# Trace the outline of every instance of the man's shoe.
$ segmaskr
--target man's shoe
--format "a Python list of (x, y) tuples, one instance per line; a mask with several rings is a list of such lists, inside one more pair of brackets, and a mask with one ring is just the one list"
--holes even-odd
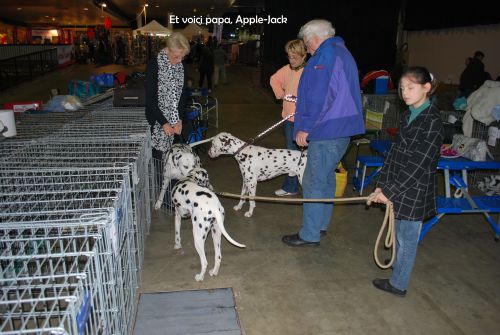
[(312, 242), (306, 241), (300, 238), (301, 237), (297, 234), (293, 234), (295, 235), (287, 235), (282, 237), (282, 242), (290, 246), (299, 247), (305, 246), (314, 247), (318, 247), (320, 244), (320, 242)]
[(395, 295), (399, 297), (404, 297), (408, 291), (404, 290), (400, 290), (396, 288), (391, 285), (388, 279), (380, 279), (378, 278), (373, 280), (373, 285), (377, 288), (379, 289)]
[(327, 235), (327, 231), (325, 230), (320, 230), (320, 235), (322, 236), (326, 236)]
[(291, 196), (296, 195), (299, 193), (297, 192), (288, 192), (282, 189), (278, 189), (280, 190), (276, 190), (275, 193), (276, 196)]

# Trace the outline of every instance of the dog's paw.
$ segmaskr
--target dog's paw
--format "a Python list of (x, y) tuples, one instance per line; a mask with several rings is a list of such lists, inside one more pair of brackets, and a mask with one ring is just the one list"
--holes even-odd
[(218, 272), (218, 268), (217, 270), (214, 266), (214, 268), (210, 270), (209, 271), (210, 276), (217, 276)]
[(253, 214), (253, 212), (249, 211), (248, 211), (243, 215), (246, 217), (251, 217)]
[(232, 208), (236, 211), (239, 211), (240, 210), (242, 206), (237, 205)]
[(200, 273), (200, 274), (195, 275), (195, 279), (198, 283), (199, 282), (203, 281), (204, 277), (204, 275)]
[(161, 208), (162, 203), (161, 201), (157, 201), (155, 204), (154, 208), (156, 209), (154, 210), (157, 210)]

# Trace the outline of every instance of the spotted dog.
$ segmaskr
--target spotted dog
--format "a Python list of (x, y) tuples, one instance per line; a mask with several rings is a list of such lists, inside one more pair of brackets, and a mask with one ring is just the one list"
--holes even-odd
[[(287, 174), (291, 176), (297, 175), (301, 184), (307, 160), (307, 151), (302, 152), (294, 150), (280, 149), (269, 149), (262, 147), (251, 145), (244, 148), (238, 153), (238, 149), (246, 143), (241, 140), (228, 133), (222, 132), (212, 138), (212, 145), (208, 152), (210, 157), (214, 158), (224, 154), (232, 154), (237, 161), (243, 178), (243, 184), (241, 194), (242, 196), (246, 195), (253, 196), (256, 194), (257, 182), (267, 180), (283, 174)], [(255, 206), (255, 201), (251, 200), (249, 210), (245, 214), (246, 217), (251, 217)], [(246, 200), (242, 199), (233, 209), (237, 211), (241, 209)]]
[(205, 169), (197, 167), (192, 170), (187, 177), (179, 181), (174, 187), (172, 191), (172, 198), (175, 208), (175, 242), (174, 249), (181, 249), (181, 243), (180, 232), (181, 218), (191, 217), (193, 226), (193, 232), (195, 248), (199, 255), (201, 264), (201, 272), (195, 275), (195, 281), (203, 281), (207, 266), (207, 261), (204, 249), (205, 241), (210, 231), (212, 232), (212, 237), (214, 245), (215, 257), (215, 263), (213, 268), (209, 272), (210, 276), (216, 276), (219, 270), (221, 259), (221, 233), (225, 236), (228, 241), (238, 247), (243, 248), (246, 246), (233, 240), (226, 231), (224, 225), (224, 218), (225, 214), (224, 209), (216, 195), (212, 191), (212, 187), (209, 182), (208, 175)]
[(164, 162), (163, 180), (161, 192), (155, 204), (155, 209), (159, 209), (162, 204), (166, 190), (170, 184), (171, 179), (179, 179), (187, 177), (188, 174), (193, 168), (201, 166), (200, 158), (192, 149), (189, 145), (181, 144), (174, 144), (169, 151), (165, 154), (163, 164)]

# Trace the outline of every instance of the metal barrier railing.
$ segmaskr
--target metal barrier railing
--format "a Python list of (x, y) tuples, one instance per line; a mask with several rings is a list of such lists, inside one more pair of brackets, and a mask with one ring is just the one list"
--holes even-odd
[(51, 48), (51, 49), (39, 51), (28, 54), (0, 60), (0, 91), (16, 85), (23, 81), (28, 80), (56, 69), (58, 65), (57, 48)]

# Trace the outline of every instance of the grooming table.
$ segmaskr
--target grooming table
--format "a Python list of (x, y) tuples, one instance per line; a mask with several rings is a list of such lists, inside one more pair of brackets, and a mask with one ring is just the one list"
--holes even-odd
[[(490, 215), (492, 213), (500, 213), (500, 196), (472, 196), (468, 193), (467, 170), (500, 170), (500, 161), (494, 161), (492, 160), (480, 162), (473, 161), (462, 157), (457, 158), (440, 158), (437, 168), (444, 171), (445, 196), (438, 196), (436, 200), (438, 214), (423, 224), (421, 235), (419, 240), (422, 240), (425, 235), (444, 215), (449, 214), (482, 213), (486, 218), (491, 227), (495, 233), (495, 240), (499, 241), (500, 233), (500, 219), (496, 223)], [(357, 167), (355, 176), (353, 180), (354, 187), (359, 191), (361, 195), (365, 187), (374, 179), (381, 169), (384, 158), (390, 148), (391, 144), (391, 140), (376, 140), (370, 142), (370, 147), (382, 155), (380, 156), (359, 156), (357, 162)], [(376, 169), (368, 175), (366, 175), (366, 169), (371, 167)], [(451, 195), (451, 185), (456, 189), (454, 196)]]

